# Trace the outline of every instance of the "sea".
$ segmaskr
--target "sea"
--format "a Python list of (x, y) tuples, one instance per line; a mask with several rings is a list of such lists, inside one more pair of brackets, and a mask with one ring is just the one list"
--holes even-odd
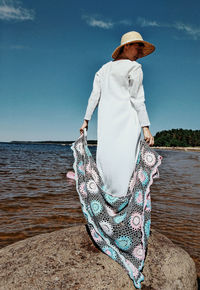
[[(66, 177), (67, 171), (73, 170), (73, 156), (71, 145), (53, 144), (24, 144), (0, 143), (0, 248), (4, 247), (18, 241), (32, 236), (82, 224), (86, 222), (82, 212), (78, 195), (76, 191), (75, 181)], [(159, 170), (160, 177), (155, 179), (151, 187), (151, 204), (152, 208), (151, 217), (151, 227), (165, 235), (177, 245), (181, 247), (188, 252), (195, 262), (199, 278), (200, 276), (200, 182), (200, 152), (168, 150), (155, 149), (163, 158)], [(88, 146), (94, 158), (96, 158), (96, 146)]]

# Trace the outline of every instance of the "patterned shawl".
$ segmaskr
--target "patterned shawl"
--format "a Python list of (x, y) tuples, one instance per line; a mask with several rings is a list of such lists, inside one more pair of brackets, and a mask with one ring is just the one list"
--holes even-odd
[(151, 206), (150, 187), (153, 182), (153, 178), (159, 177), (158, 167), (161, 163), (162, 157), (149, 146), (144, 140), (140, 140), (140, 148), (135, 169), (129, 182), (127, 195), (122, 197), (117, 197), (112, 195), (105, 191), (106, 190), (96, 164), (88, 147), (86, 137), (87, 133), (85, 128), (84, 133), (72, 144), (71, 149), (73, 150), (74, 162), (73, 166), (75, 173), (76, 189), (79, 195), (80, 200), (83, 213), (87, 221), (89, 231), (93, 240), (101, 250), (125, 269), (132, 280), (136, 288), (141, 288), (141, 283), (144, 279), (144, 275), (140, 272), (143, 268), (147, 249), (148, 239), (150, 235), (151, 213)]

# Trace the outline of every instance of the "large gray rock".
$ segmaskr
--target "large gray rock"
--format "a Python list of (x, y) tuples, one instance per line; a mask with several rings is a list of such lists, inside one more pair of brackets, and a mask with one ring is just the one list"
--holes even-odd
[[(34, 237), (26, 239), (10, 245), (0, 250), (0, 290), (28, 290), (73, 289), (77, 290), (82, 289), (88, 290), (93, 289), (122, 290), (135, 289), (133, 283), (123, 268), (117, 263), (97, 249), (90, 240), (84, 225), (64, 229), (50, 233), (38, 235)], [(143, 271), (145, 279), (142, 283), (142, 289), (169, 290), (190, 290), (197, 289), (197, 277), (195, 264), (186, 251), (175, 245), (167, 238), (163, 235), (152, 229), (151, 230), (151, 235), (149, 239), (148, 250)]]

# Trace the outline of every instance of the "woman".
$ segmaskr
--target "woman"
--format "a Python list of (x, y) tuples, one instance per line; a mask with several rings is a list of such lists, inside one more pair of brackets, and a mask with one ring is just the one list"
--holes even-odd
[(133, 172), (136, 164), (137, 156), (139, 152), (139, 143), (141, 135), (141, 128), (142, 128), (145, 141), (151, 146), (154, 144), (154, 139), (149, 129), (150, 123), (146, 109), (144, 91), (142, 82), (143, 80), (143, 73), (141, 65), (135, 61), (151, 53), (155, 50), (155, 46), (148, 42), (143, 40), (141, 34), (135, 31), (130, 31), (122, 36), (120, 45), (115, 50), (112, 55), (113, 61), (106, 62), (96, 73), (94, 79), (92, 92), (89, 99), (83, 123), (80, 129), (82, 135), (84, 128), (88, 129), (88, 123), (98, 103), (97, 145), (96, 158), (97, 167), (107, 190), (110, 194), (120, 197), (126, 195), (131, 175)]

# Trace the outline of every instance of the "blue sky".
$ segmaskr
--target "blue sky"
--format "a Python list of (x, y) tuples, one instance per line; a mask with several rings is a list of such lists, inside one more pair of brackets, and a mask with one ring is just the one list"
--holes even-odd
[[(142, 65), (144, 77), (143, 82), (147, 108), (151, 124), (150, 129), (153, 135), (158, 131), (175, 128), (194, 129), (200, 129), (200, 83), (199, 79), (200, 61), (200, 1), (194, 1), (160, 1), (132, 1), (106, 1), (28, 0), (24, 1), (0, 0), (0, 141), (23, 140), (74, 140), (78, 138), (92, 87), (95, 72), (106, 62), (112, 60), (111, 55), (114, 49), (119, 45), (122, 34), (132, 30), (140, 32), (144, 40), (151, 42), (156, 46), (156, 50), (150, 55), (137, 60)], [(89, 124), (88, 139), (96, 139), (97, 117), (97, 107)]]

